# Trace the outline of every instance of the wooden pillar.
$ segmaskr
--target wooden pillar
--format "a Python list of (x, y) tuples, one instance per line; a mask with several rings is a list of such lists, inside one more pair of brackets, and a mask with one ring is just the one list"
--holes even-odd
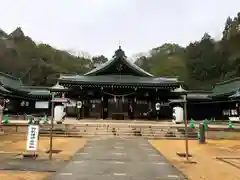
[(152, 99), (148, 100), (148, 120), (151, 120), (152, 118), (152, 100), (150, 100)]
[(77, 120), (80, 120), (82, 117), (82, 113), (83, 103), (81, 99), (78, 99), (77, 102), (76, 106), (77, 114)]
[(104, 119), (104, 101), (103, 92), (101, 95), (101, 100), (100, 107), (101, 105), (100, 110), (100, 119)]
[(240, 103), (236, 102), (236, 107), (237, 113), (237, 117), (239, 117), (239, 110), (240, 106), (239, 108), (239, 104)]
[(136, 95), (133, 99), (132, 103), (133, 109), (133, 119), (136, 119), (138, 117), (137, 114), (138, 110), (137, 109), (137, 98)]
[(83, 120), (85, 117), (85, 106), (86, 104), (85, 99), (82, 99), (82, 101), (83, 105), (82, 103), (81, 113)]

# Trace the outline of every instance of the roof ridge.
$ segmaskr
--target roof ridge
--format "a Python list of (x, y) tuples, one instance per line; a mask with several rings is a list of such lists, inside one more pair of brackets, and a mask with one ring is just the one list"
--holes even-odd
[(189, 93), (211, 93), (213, 91), (211, 90), (188, 90)]
[(35, 86), (23, 85), (22, 88), (27, 88), (32, 89), (30, 88), (40, 90), (41, 88), (41, 90), (46, 88), (46, 89), (51, 87), (49, 86)]
[(234, 77), (236, 78), (232, 78), (221, 82), (216, 83), (215, 85), (221, 85), (230, 83), (235, 81), (240, 80), (240, 77)]
[(132, 65), (139, 70), (148, 75), (153, 77), (155, 76), (150, 73), (146, 71), (134, 63), (128, 60), (127, 57), (122, 58), (128, 63), (130, 63), (130, 65)]
[(21, 79), (9, 74), (2, 72), (0, 72), (0, 75), (2, 75), (13, 80), (17, 80), (21, 82)]
[(87, 72), (82, 75), (88, 75), (92, 73), (93, 72), (97, 71), (101, 69), (109, 64), (114, 61), (114, 60), (113, 56), (112, 58), (105, 62), (106, 63), (101, 64), (97, 67), (94, 68), (88, 72)]
[(143, 76), (148, 76), (153, 77), (155, 76), (151, 74), (140, 67), (134, 63), (128, 60), (127, 56), (126, 56), (124, 51), (123, 51), (120, 46), (119, 49), (115, 51), (115, 54), (113, 55), (111, 59), (95, 68), (84, 74), (85, 75), (90, 75), (98, 72), (99, 71), (100, 71), (108, 67), (112, 63), (116, 61), (120, 58), (123, 62), (125, 62), (128, 67), (135, 70), (140, 74)]

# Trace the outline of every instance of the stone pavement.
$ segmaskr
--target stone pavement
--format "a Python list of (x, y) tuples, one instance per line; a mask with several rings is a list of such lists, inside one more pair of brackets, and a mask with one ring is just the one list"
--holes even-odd
[(53, 161), (53, 162), (45, 160), (33, 160), (29, 159), (24, 160), (18, 159), (13, 159), (11, 160), (1, 160), (0, 166), (0, 170), (4, 170), (19, 171), (28, 171), (45, 172), (55, 172), (59, 169), (64, 166), (66, 162), (57, 162), (57, 163)]
[(62, 168), (49, 179), (54, 180), (152, 180), (156, 179), (171, 180), (181, 180), (185, 179), (181, 172), (180, 172), (174, 167), (160, 154), (149, 144), (147, 140), (140, 138), (125, 139), (118, 137), (112, 137), (114, 138), (102, 139), (93, 139), (87, 143), (84, 149), (76, 154), (73, 158), (66, 166)]

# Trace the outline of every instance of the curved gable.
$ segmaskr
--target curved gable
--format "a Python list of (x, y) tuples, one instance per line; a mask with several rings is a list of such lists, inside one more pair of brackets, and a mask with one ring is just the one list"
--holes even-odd
[(110, 61), (108, 61), (100, 66), (85, 74), (83, 75), (90, 75), (88, 76), (95, 75), (93, 76), (100, 75), (116, 74), (127, 75), (131, 75), (143, 77), (153, 77), (153, 75), (145, 71), (141, 68), (127, 60), (127, 58), (125, 55), (124, 51), (123, 51), (120, 46), (119, 48), (116, 52), (115, 50), (115, 54), (113, 57)]

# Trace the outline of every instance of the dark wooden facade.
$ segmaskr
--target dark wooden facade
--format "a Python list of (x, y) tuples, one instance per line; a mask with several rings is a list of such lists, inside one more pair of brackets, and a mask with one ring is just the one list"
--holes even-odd
[(26, 86), (22, 83), (20, 79), (7, 74), (3, 73), (0, 72), (0, 102), (3, 107), (4, 105), (4, 113), (10, 114), (13, 115), (34, 114), (50, 114), (50, 108), (46, 109), (36, 109), (34, 104), (38, 101), (49, 101), (49, 103), (51, 98), (50, 94), (49, 87)]

